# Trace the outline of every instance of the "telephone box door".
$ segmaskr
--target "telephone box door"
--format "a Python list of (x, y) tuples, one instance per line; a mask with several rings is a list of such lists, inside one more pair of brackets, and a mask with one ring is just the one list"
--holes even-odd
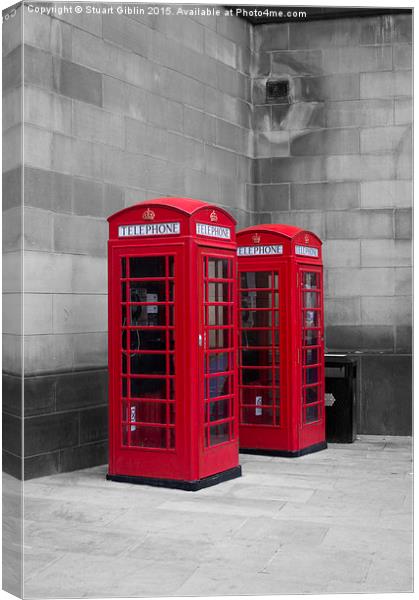
[(300, 323), (301, 357), (301, 390), (300, 405), (301, 409), (300, 434), (300, 446), (308, 446), (315, 443), (319, 439), (319, 435), (324, 434), (325, 421), (324, 408), (324, 337), (322, 268), (310, 265), (298, 265)]
[(200, 283), (200, 331), (199, 336), (200, 392), (202, 441), (200, 451), (201, 470), (205, 473), (214, 472), (225, 459), (225, 453), (229, 451), (233, 457), (238, 450), (238, 425), (236, 383), (237, 373), (236, 356), (235, 265), (234, 251), (226, 251), (209, 248), (199, 248), (198, 253), (198, 268)]

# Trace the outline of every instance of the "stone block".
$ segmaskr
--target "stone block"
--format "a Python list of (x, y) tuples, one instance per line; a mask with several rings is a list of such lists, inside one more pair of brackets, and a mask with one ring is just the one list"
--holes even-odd
[(107, 404), (108, 376), (107, 370), (91, 370), (87, 371), (63, 373), (56, 376), (56, 393), (56, 403), (57, 411), (66, 411), (78, 409), (84, 409), (88, 407)]
[(63, 95), (79, 100), (99, 106), (102, 106), (102, 74), (75, 63), (55, 57), (53, 57), (53, 89)]
[(336, 298), (326, 298), (324, 308), (326, 325), (336, 326), (339, 325), (360, 325), (361, 321), (360, 304), (360, 300), (358, 297)]
[(254, 35), (255, 37), (254, 44), (256, 52), (260, 53), (265, 52), (270, 52), (288, 49), (289, 29), (289, 23), (281, 23), (279, 24), (264, 24), (254, 28)]
[(258, 132), (252, 136), (254, 141), (254, 157), (258, 158), (269, 157), (274, 157), (289, 156), (290, 153), (289, 148), (290, 132), (286, 131), (267, 131), (265, 132)]
[(23, 163), (22, 132), (22, 125), (16, 125), (6, 131), (3, 135), (3, 148), (8, 150), (3, 153), (3, 158), (2, 162), (3, 172), (9, 171), (19, 167)]
[(255, 106), (252, 114), (253, 128), (257, 131), (271, 132), (272, 127), (272, 106)]
[(255, 211), (290, 211), (290, 188), (289, 184), (271, 184), (269, 185), (259, 185), (255, 186)]
[[(23, 254), (20, 248), (17, 252), (6, 252), (3, 247), (3, 261), (2, 284), (4, 293), (11, 292), (17, 292), (21, 293), (22, 287), (22, 274), (23, 260), (22, 258)], [(5, 220), (3, 214), (3, 224)]]
[(328, 103), (326, 107), (326, 123), (327, 127), (363, 127), (386, 126), (393, 124), (393, 104), (392, 100), (386, 99), (378, 100), (356, 100), (333, 102)]
[(62, 448), (74, 446), (78, 443), (79, 430), (78, 413), (61, 413), (59, 414), (38, 416), (29, 418), (25, 420), (25, 456), (29, 456), (44, 453)]
[(55, 214), (53, 218), (54, 251), (59, 252), (73, 252), (79, 254), (84, 254), (94, 256), (106, 256), (106, 248), (108, 232), (107, 229), (107, 224), (105, 220), (82, 216), (74, 216)]
[(182, 16), (173, 15), (169, 18), (165, 17), (156, 21), (156, 28), (170, 38), (177, 40), (182, 40), (182, 43), (187, 47), (201, 53), (204, 51), (204, 30), (202, 25), (193, 21), (192, 19), (186, 19)]
[(323, 103), (303, 103), (300, 102), (289, 105), (272, 105), (272, 129), (298, 130), (299, 132), (308, 129), (324, 128), (326, 124), (326, 119), (325, 107)]
[(3, 93), (7, 90), (22, 85), (22, 46), (19, 45), (6, 56), (3, 56), (2, 65), (2, 81)]
[(389, 71), (385, 72), (360, 73), (360, 90), (361, 98), (380, 98), (400, 96), (412, 96), (412, 85), (413, 81), (411, 71)]
[[(270, 165), (271, 172), (270, 179), (271, 183), (302, 182), (312, 182), (326, 180), (326, 162), (323, 156), (309, 156), (307, 157), (298, 157), (272, 158)], [(268, 178), (260, 182), (269, 182)]]
[(36, 168), (45, 169), (50, 169), (52, 160), (52, 141), (53, 135), (51, 132), (40, 129), (31, 125), (26, 125), (24, 132), (24, 156), (25, 166), (28, 165)]
[[(267, 222), (280, 223), (285, 223), (295, 225), (303, 229), (306, 229), (315, 233), (322, 239), (324, 239), (325, 235), (324, 217), (321, 213), (315, 212), (304, 212), (300, 211), (296, 212), (282, 212), (272, 211), (271, 216), (271, 220)], [(262, 218), (260, 223), (266, 222)], [(260, 213), (260, 215), (264, 215), (267, 213)]]
[(29, 480), (36, 477), (40, 477), (58, 473), (60, 472), (59, 451), (54, 451), (56, 452), (45, 453), (24, 458), (24, 477), (25, 481)]
[(8, 252), (19, 251), (22, 249), (23, 213), (21, 207), (17, 206), (9, 209), (3, 212), (2, 227), (2, 246), (3, 252), (10, 253)]
[(99, 333), (83, 333), (75, 334), (72, 341), (74, 352), (74, 369), (90, 369), (103, 368), (107, 366), (107, 332), (101, 332)]
[(52, 296), (49, 294), (37, 294), (25, 293), (23, 297), (24, 334), (26, 335), (49, 334), (53, 332), (53, 323)]
[(107, 217), (121, 209), (125, 207), (125, 202), (123, 189), (118, 186), (110, 184), (104, 184), (104, 194), (103, 201), (104, 205), (103, 212), (104, 216)]
[(360, 414), (360, 433), (366, 432), (377, 435), (411, 435), (412, 407), (412, 392), (411, 385), (412, 363), (411, 357), (393, 356), (366, 356), (362, 358), (362, 370)]
[(403, 295), (412, 295), (412, 268), (395, 268), (395, 292), (396, 296)]
[(67, 59), (71, 61), (72, 55), (72, 34), (73, 30), (71, 26), (56, 19), (51, 19), (51, 26), (49, 44), (49, 48), (52, 53)]
[(404, 44), (400, 45), (393, 45), (393, 68), (396, 70), (401, 70), (403, 69), (412, 70), (413, 63), (412, 50), (412, 44)]
[(185, 183), (184, 166), (177, 164), (150, 157), (145, 157), (144, 162), (146, 170), (146, 188), (163, 195), (173, 195), (177, 194), (184, 195)]
[(395, 239), (412, 239), (412, 211), (409, 209), (401, 210), (399, 209), (394, 211), (395, 225)]
[(208, 29), (205, 29), (204, 38), (204, 49), (205, 53), (212, 58), (225, 64), (233, 68), (236, 68), (237, 62), (236, 44), (229, 40)]
[(53, 82), (53, 58), (50, 53), (30, 46), (25, 46), (24, 55), (24, 75), (26, 84), (32, 84), (41, 87), (51, 89)]
[(103, 406), (82, 410), (80, 413), (80, 444), (90, 443), (107, 440), (108, 432), (108, 408), (107, 403)]
[(381, 16), (375, 16), (363, 18), (361, 22), (360, 36), (359, 41), (361, 45), (375, 45), (390, 44), (392, 41), (394, 25), (392, 16), (385, 15)]
[(396, 152), (406, 132), (406, 126), (388, 126), (386, 127), (365, 128), (360, 131), (361, 148), (361, 153), (391, 153)]
[(17, 456), (21, 456), (22, 430), (21, 423), (22, 425), (21, 418), (3, 412), (2, 416), (3, 442), (3, 449)]
[(326, 48), (323, 52), (323, 68), (325, 73), (350, 73), (359, 72), (362, 64), (362, 72), (377, 71), (387, 71), (392, 69), (392, 49), (388, 46), (352, 46), (354, 47), (332, 48)]
[(313, 101), (317, 102), (339, 100), (351, 100), (360, 98), (360, 78), (358, 73), (354, 74), (350, 73), (341, 75), (337, 74), (321, 76), (317, 76), (295, 77), (292, 81), (294, 98), (306, 101)]
[(160, 92), (174, 102), (179, 102), (182, 104), (187, 104), (198, 109), (204, 109), (205, 87), (203, 83), (170, 69), (163, 69), (163, 73)]
[(412, 132), (409, 127), (404, 133), (396, 150), (396, 179), (412, 179), (413, 175), (413, 145)]
[(147, 159), (138, 155), (107, 146), (103, 146), (103, 161), (104, 173), (103, 177), (105, 182), (130, 187), (145, 189), (147, 180)]
[(112, 145), (122, 148), (124, 147), (124, 125), (123, 116), (105, 111), (92, 105), (87, 104), (83, 102), (73, 102), (73, 134), (77, 137), (91, 141)]
[(103, 74), (103, 107), (109, 109), (116, 113), (129, 116), (135, 119), (145, 121), (148, 113), (147, 107), (149, 101), (147, 92), (140, 88), (129, 84)]
[(2, 36), (2, 54), (4, 58), (17, 47), (22, 44), (22, 11), (21, 7), (15, 5), (10, 7), (7, 11), (3, 13)]
[(22, 366), (23, 362), (22, 357), (22, 340), (21, 336), (3, 334), (3, 371), (13, 374), (18, 374), (22, 372)]
[(219, 177), (218, 179), (219, 195), (221, 204), (229, 210), (233, 208), (247, 210), (247, 197), (245, 184), (239, 182), (236, 178), (228, 177)]
[(216, 138), (216, 118), (197, 110), (187, 106), (184, 106), (183, 125), (184, 133), (189, 136), (210, 144), (215, 144)]
[(360, 210), (360, 237), (368, 239), (369, 238), (377, 238), (381, 239), (394, 237), (393, 222), (393, 211), (389, 210)]
[(3, 134), (8, 129), (22, 123), (23, 118), (22, 103), (23, 96), (21, 87), (10, 88), (6, 93), (3, 94), (2, 111)]
[(216, 25), (216, 29), (217, 33), (229, 39), (239, 45), (250, 47), (250, 33), (251, 25), (243, 19), (236, 18), (235, 20), (228, 17), (222, 16), (217, 18)]
[(388, 297), (383, 296), (381, 297), (374, 297), (365, 297), (361, 298), (361, 310), (362, 324), (367, 325), (385, 325), (394, 324), (395, 320), (394, 305), (394, 296)]
[(145, 57), (147, 57), (150, 51), (152, 30), (142, 24), (122, 15), (117, 16), (113, 15), (103, 15), (102, 20), (103, 39), (108, 40), (115, 44), (121, 46)]
[[(72, 172), (80, 176), (95, 178), (100, 180), (106, 176), (104, 166), (104, 156), (107, 146), (104, 146), (75, 138), (71, 140), (71, 164)], [(53, 137), (53, 144), (58, 146), (58, 135)], [(66, 147), (66, 142), (63, 146)], [(65, 164), (63, 169), (65, 171)]]
[(247, 85), (249, 80), (240, 72), (221, 63), (216, 63), (216, 84), (217, 88), (230, 95), (244, 99), (242, 100), (250, 101), (250, 86)]
[(360, 19), (335, 19), (331, 20), (325, 19), (321, 19), (317, 21), (300, 21), (289, 24), (289, 45), (290, 49), (296, 49), (301, 48), (305, 49), (318, 48), (320, 49), (332, 47), (356, 46), (359, 43), (361, 26)]
[(24, 96), (24, 114), (25, 122), (52, 130), (71, 135), (72, 127), (72, 109), (71, 100), (62, 96), (49, 93), (45, 90), (30, 86), (26, 86)]
[(360, 266), (360, 244), (359, 240), (350, 240), (341, 239), (337, 240), (327, 240), (323, 246), (323, 256), (324, 262), (327, 267), (338, 268), (351, 268)]
[(376, 208), (407, 207), (412, 206), (412, 181), (383, 180), (381, 181), (361, 182), (360, 186), (361, 196), (361, 208)]
[(361, 293), (366, 296), (390, 296), (397, 293), (395, 281), (395, 269), (384, 266), (386, 267), (370, 268), (362, 268), (359, 273), (360, 287)]
[(396, 326), (396, 344), (395, 349), (396, 353), (401, 354), (411, 354), (413, 345), (413, 330), (412, 326), (399, 325), (401, 326)]
[(3, 372), (2, 377), (2, 394), (3, 412), (18, 417), (22, 417), (22, 396), (23, 380), (22, 376), (17, 375), (13, 375)]
[(410, 241), (404, 240), (361, 240), (361, 263), (363, 267), (401, 267), (410, 266), (412, 258), (411, 253), (411, 245)]
[(188, 197), (197, 198), (206, 201), (217, 203), (219, 202), (219, 189), (214, 179), (214, 175), (207, 173), (187, 168), (185, 170), (185, 192)]
[(209, 173), (214, 173), (218, 175), (231, 176), (232, 173), (236, 173), (237, 156), (235, 153), (219, 148), (207, 145), (205, 148), (205, 161), (206, 171)]
[(395, 176), (395, 164), (393, 155), (352, 155), (330, 156), (326, 157), (326, 175), (325, 179), (334, 180), (346, 180), (365, 181), (391, 178)]
[(71, 448), (66, 448), (60, 451), (60, 461), (61, 469), (63, 472), (81, 469), (97, 465), (106, 464), (108, 461), (108, 442), (98, 442)]
[(412, 99), (408, 98), (395, 98), (394, 103), (394, 124), (411, 124), (413, 120), (413, 112)]
[(216, 145), (241, 154), (247, 154), (249, 131), (225, 121), (218, 119), (216, 121)]
[(103, 184), (94, 181), (78, 178), (73, 178), (73, 212), (78, 215), (100, 216), (104, 216), (103, 211)]
[(166, 149), (167, 153), (167, 159), (172, 162), (181, 164), (193, 168), (191, 169), (203, 170), (205, 166), (204, 157), (204, 143), (188, 138), (176, 133), (168, 132), (167, 137)]
[(36, 207), (57, 212), (71, 212), (72, 184), (71, 176), (55, 172), (33, 168), (31, 167), (25, 167), (24, 184), (24, 205)]
[(22, 335), (22, 317), (23, 313), (22, 300), (22, 295), (14, 293), (4, 293), (2, 298), (3, 314), (3, 331), (5, 334)]
[(48, 16), (26, 10), (25, 11), (23, 22), (23, 36), (25, 44), (39, 48), (49, 52), (50, 49), (51, 23), (53, 20)]
[(98, 332), (107, 331), (107, 297), (103, 295), (73, 294), (58, 294), (53, 297), (53, 326), (54, 333), (80, 333), (88, 331), (93, 332)]
[(304, 132), (295, 135), (292, 140), (290, 148), (291, 155), (306, 155), (327, 154), (331, 155), (336, 154), (352, 154), (359, 153), (359, 132), (354, 129), (327, 129), (327, 130)]
[(327, 239), (359, 239), (361, 232), (361, 215), (359, 210), (357, 211), (338, 211), (328, 212), (325, 214), (326, 220), (326, 235)]
[(38, 208), (26, 207), (24, 211), (24, 246), (25, 250), (37, 250), (52, 251), (53, 247), (53, 238), (52, 213)]
[(22, 203), (22, 167), (17, 167), (11, 170), (3, 172), (2, 179), (2, 208), (4, 212), (11, 208), (20, 206)]
[(396, 43), (412, 43), (413, 27), (413, 14), (400, 14), (398, 15), (394, 15), (392, 19), (392, 41)]
[(269, 75), (271, 72), (271, 59), (272, 53), (268, 52), (259, 51), (258, 53), (252, 52), (250, 58), (251, 68), (251, 72), (260, 77)]
[(71, 137), (56, 133), (53, 133), (52, 144), (52, 163), (49, 169), (70, 175), (73, 173), (74, 149), (75, 140)]
[(147, 97), (147, 108), (148, 120), (154, 125), (179, 132), (183, 132), (184, 128), (183, 104), (154, 94), (149, 94)]
[(296, 51), (285, 51), (272, 53), (271, 64), (271, 77), (277, 76), (282, 77), (285, 75), (292, 75), (300, 77), (303, 75), (307, 75), (311, 76), (324, 74), (323, 65), (323, 55), (321, 50), (298, 50)]
[(359, 208), (360, 203), (359, 198), (359, 184), (355, 182), (344, 182), (334, 183), (329, 182), (325, 183), (317, 183), (305, 184), (295, 183), (291, 185), (291, 208), (294, 210), (317, 210), (326, 211)]
[(57, 18), (72, 25), (75, 28), (79, 28), (100, 37), (102, 36), (102, 19), (100, 15), (95, 14), (84, 11), (80, 13), (73, 12), (71, 13), (67, 13), (60, 15), (56, 15), (56, 19)]
[(56, 375), (50, 376), (26, 377), (24, 383), (24, 411), (25, 417), (55, 412), (56, 408)]
[(352, 325), (331, 325), (325, 328), (325, 344), (327, 351), (342, 351), (347, 352), (353, 350), (358, 350), (362, 347), (361, 342), (362, 338), (361, 334), (362, 332), (361, 327)]

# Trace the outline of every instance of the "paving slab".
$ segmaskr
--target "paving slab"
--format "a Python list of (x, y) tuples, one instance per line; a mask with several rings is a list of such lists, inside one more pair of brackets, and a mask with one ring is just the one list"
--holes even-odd
[(106, 466), (98, 467), (31, 480), (24, 483), (24, 512), (25, 596), (33, 598), (189, 596), (325, 593), (408, 592), (412, 590), (412, 438), (390, 438), (382, 436), (361, 436), (352, 444), (329, 444), (327, 450), (294, 459), (241, 454), (243, 477), (195, 493), (105, 481)]

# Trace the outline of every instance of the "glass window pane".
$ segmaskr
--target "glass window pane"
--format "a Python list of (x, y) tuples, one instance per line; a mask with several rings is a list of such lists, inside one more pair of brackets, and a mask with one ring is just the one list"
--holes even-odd
[(279, 385), (279, 369), (266, 368), (268, 369), (256, 368), (252, 369), (243, 367), (241, 370), (242, 376), (242, 385), (260, 386), (258, 385), (264, 386)]
[(169, 448), (174, 449), (175, 447), (175, 428), (170, 428), (169, 431)]
[(121, 277), (124, 278), (126, 277), (126, 258), (124, 257), (125, 258), (121, 258)]
[(316, 406), (309, 406), (305, 409), (306, 413), (306, 423), (317, 421), (319, 417), (319, 409), (318, 405), (314, 405)]
[(229, 283), (222, 283), (208, 282), (208, 302), (227, 302), (230, 300), (229, 295), (229, 288), (231, 287)]
[(315, 368), (311, 368), (303, 369), (303, 385), (306, 384), (310, 384), (317, 383), (318, 381), (318, 369), (316, 366)]
[(176, 409), (175, 403), (171, 403), (168, 405), (169, 409), (169, 423), (173, 424), (175, 423), (175, 419)]
[(279, 332), (277, 331), (272, 332), (272, 330), (242, 330), (242, 345), (250, 347), (265, 346), (269, 346), (273, 344), (277, 346), (279, 343)]
[(124, 398), (128, 397), (127, 388), (127, 381), (124, 377), (122, 380), (122, 395)]
[(230, 385), (231, 375), (227, 376), (223, 376), (213, 377), (209, 378), (208, 382), (209, 396), (211, 398), (228, 395), (230, 392)]
[(241, 275), (241, 284), (240, 284), (242, 288), (272, 288), (272, 272), (242, 272)]
[(209, 417), (210, 421), (216, 421), (224, 419), (230, 417), (230, 398), (222, 400), (209, 403)]
[(314, 364), (318, 364), (319, 360), (319, 350), (317, 349), (309, 349), (311, 350), (306, 350), (304, 353), (304, 364), (309, 365)]
[[(131, 350), (166, 350), (166, 330), (163, 329), (151, 330), (130, 329), (130, 344)], [(173, 349), (173, 333), (171, 330), (170, 335), (170, 349)]]
[(312, 346), (319, 345), (320, 338), (319, 337), (319, 331), (317, 330), (305, 330), (303, 333), (303, 345), (306, 346)]
[(209, 329), (208, 332), (209, 349), (226, 348), (230, 347), (230, 339), (231, 333), (230, 329)]
[(242, 407), (242, 422), (247, 424), (262, 425), (273, 425), (273, 409), (269, 407), (254, 406), (256, 407)]
[(267, 291), (248, 291), (244, 292), (241, 292), (241, 308), (268, 308), (272, 307), (272, 293)]
[(130, 326), (150, 327), (166, 326), (166, 316), (167, 318), (166, 306), (162, 305), (152, 305), (148, 306), (138, 305), (130, 305)]
[(246, 388), (241, 388), (241, 404), (248, 404), (255, 405), (259, 404), (268, 405), (272, 405), (274, 402), (279, 403), (279, 390), (275, 390), (271, 388), (260, 388), (256, 387), (252, 388)]
[[(166, 354), (131, 354), (131, 374), (167, 374)], [(172, 359), (173, 364), (173, 356)]]
[(224, 259), (208, 258), (208, 272), (206, 276), (209, 278), (229, 278), (229, 271), (228, 267), (230, 262), (228, 259)]
[(320, 305), (320, 296), (318, 292), (303, 292), (303, 306), (306, 308), (318, 308)]
[(139, 379), (135, 378), (130, 378), (131, 386), (131, 397), (137, 397), (161, 399), (166, 399), (166, 378), (143, 378)]
[(127, 300), (126, 293), (126, 284), (124, 281), (121, 285), (121, 301), (124, 302)]
[[(166, 282), (162, 281), (156, 282), (130, 282), (130, 302), (162, 302), (166, 301)], [(150, 313), (155, 308), (151, 304), (148, 308)]]
[(305, 402), (306, 404), (310, 404), (318, 401), (319, 399), (319, 387), (315, 386), (317, 387), (313, 387), (305, 388)]
[(319, 287), (318, 284), (318, 273), (314, 272), (303, 272), (302, 277), (302, 282), (303, 288), (308, 289), (316, 288)]
[(228, 371), (229, 369), (229, 353), (223, 352), (225, 353), (215, 353), (209, 354), (208, 361), (209, 359), (209, 372), (214, 373)]
[(208, 308), (208, 317), (209, 325), (227, 325), (231, 324), (232, 320), (231, 315), (231, 311), (230, 307), (222, 306), (213, 306), (209, 305)]
[(265, 311), (245, 310), (240, 312), (241, 326), (245, 328), (262, 327), (272, 327), (272, 311)]
[(229, 440), (230, 439), (229, 432), (229, 423), (221, 423), (223, 424), (215, 425), (210, 427), (210, 445), (213, 446)]
[(166, 406), (164, 403), (156, 402), (140, 402), (138, 403), (132, 403), (130, 411), (130, 422), (136, 422), (158, 423), (165, 424), (166, 422)]
[(166, 429), (162, 427), (136, 426), (131, 426), (132, 430), (131, 431), (131, 446), (155, 448), (166, 448)]
[(157, 257), (136, 257), (130, 258), (130, 278), (165, 277), (166, 274), (165, 269), (165, 256), (159, 256)]
[(275, 357), (276, 364), (279, 364), (279, 353), (280, 352), (276, 351), (275, 356), (271, 349), (259, 350), (255, 350), (242, 350), (241, 355), (241, 364), (245, 366), (272, 366)]
[(303, 311), (303, 327), (318, 327), (319, 325), (319, 313), (318, 311), (310, 310), (305, 310), (307, 311)]

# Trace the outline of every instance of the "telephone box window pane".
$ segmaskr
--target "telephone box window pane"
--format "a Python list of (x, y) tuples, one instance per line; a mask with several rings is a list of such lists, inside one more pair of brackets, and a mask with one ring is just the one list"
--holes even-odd
[(125, 278), (126, 276), (126, 258), (121, 258), (121, 274), (122, 278)]
[(122, 407), (122, 420), (124, 421), (128, 421), (129, 419), (128, 414), (129, 416), (129, 406), (127, 402), (123, 402)]
[(260, 425), (273, 425), (273, 409), (269, 407), (256, 406), (254, 407), (242, 407), (242, 419), (243, 423), (249, 424)]
[(209, 349), (226, 348), (230, 347), (230, 331), (222, 329), (208, 329), (209, 341)]
[(319, 353), (318, 349), (311, 349), (305, 351), (305, 358), (304, 362), (306, 365), (317, 364), (318, 364), (319, 360)]
[(166, 448), (166, 428), (161, 427), (139, 426), (132, 426), (133, 431), (131, 431), (131, 446), (154, 448)]
[(319, 293), (315, 292), (304, 292), (303, 295), (303, 299), (304, 307), (307, 308), (318, 308), (319, 306)]
[(175, 447), (175, 428), (170, 428), (169, 431), (169, 447), (170, 449), (174, 449)]
[(166, 273), (165, 260), (165, 256), (158, 256), (156, 257), (138, 257), (130, 258), (130, 277), (133, 278), (165, 277)]
[(122, 357), (122, 363), (121, 367), (122, 369), (122, 373), (125, 374), (127, 373), (127, 358), (125, 353), (123, 353), (121, 359)]
[(318, 330), (305, 330), (303, 336), (303, 345), (308, 346), (315, 346), (319, 344), (319, 334)]
[(255, 406), (260, 404), (265, 405), (271, 405), (275, 402), (279, 402), (278, 393), (272, 389), (260, 388), (256, 387), (254, 388), (241, 388), (241, 403), (245, 405), (248, 404), (255, 405)]
[(243, 330), (242, 333), (242, 345), (247, 347), (270, 346), (272, 345), (272, 342), (275, 346), (279, 345), (279, 338), (278, 331), (266, 330)]
[(308, 404), (314, 403), (318, 401), (318, 395), (319, 389), (316, 385), (316, 387), (310, 387), (305, 389), (305, 403)]
[(140, 403), (131, 404), (131, 422), (137, 421), (138, 422), (166, 424), (166, 404), (159, 402), (138, 402)]
[(121, 296), (122, 302), (125, 302), (126, 300), (126, 284), (125, 282), (121, 284)]
[(223, 424), (215, 425), (210, 427), (210, 445), (213, 446), (224, 442), (230, 440), (229, 431), (229, 423), (221, 423)]
[(242, 368), (242, 385), (259, 386), (264, 386), (279, 385), (279, 369), (266, 368), (266, 369), (258, 368), (260, 369), (254, 368), (255, 369)]
[(308, 289), (318, 288), (318, 273), (314, 272), (303, 272), (303, 288)]
[(263, 328), (272, 326), (272, 311), (261, 311), (251, 310), (247, 311), (240, 311), (241, 319), (241, 326), (244, 328), (249, 328), (258, 327)]
[[(130, 282), (130, 302), (150, 303), (155, 302), (166, 302), (166, 284), (163, 280), (157, 282)], [(156, 308), (151, 305), (147, 307), (150, 309)]]
[(125, 399), (128, 395), (127, 390), (127, 381), (124, 377), (122, 380), (122, 395)]
[(174, 258), (173, 256), (169, 256), (168, 259), (168, 267), (169, 269), (167, 275), (169, 277), (174, 277)]
[(265, 291), (250, 291), (246, 292), (241, 292), (241, 308), (268, 308), (272, 307), (272, 293)]
[(215, 326), (228, 325), (231, 320), (229, 317), (229, 307), (221, 306), (208, 306), (208, 315), (209, 325)]
[(140, 305), (131, 305), (130, 312), (131, 326), (151, 327), (166, 326), (166, 307), (163, 305), (146, 306)]
[[(267, 350), (242, 350), (241, 357), (243, 366), (272, 366), (274, 357), (272, 350), (265, 349)], [(279, 364), (279, 352), (275, 352), (275, 360), (276, 364)]]
[(208, 282), (208, 298), (209, 302), (229, 302), (229, 291), (230, 285), (227, 283), (222, 283)]
[(168, 405), (169, 409), (169, 422), (170, 424), (174, 424), (175, 422), (176, 408), (174, 403), (171, 403)]
[(213, 377), (209, 378), (208, 384), (209, 392), (209, 397), (212, 398), (228, 395), (230, 392), (229, 388), (230, 378), (229, 376), (221, 376), (217, 377)]
[(241, 272), (241, 288), (272, 288), (272, 272)]
[(135, 329), (130, 331), (131, 350), (166, 350), (166, 330), (162, 329), (152, 330), (148, 331)]
[(143, 378), (139, 379), (135, 378), (131, 378), (131, 397), (136, 398), (145, 398), (166, 399), (166, 378)]
[(128, 430), (129, 426), (125, 424), (123, 424), (122, 427), (122, 444), (126, 446), (127, 444), (128, 446)]
[(319, 325), (319, 311), (308, 310), (307, 311), (303, 311), (303, 319), (304, 327), (318, 327)]
[(121, 306), (121, 324), (124, 326), (128, 325), (127, 324), (127, 307), (125, 306)]
[(209, 258), (208, 261), (208, 269), (207, 278), (222, 278), (224, 279), (229, 278), (228, 265), (229, 261), (225, 259), (221, 259)]
[(125, 330), (123, 330), (121, 336), (121, 345), (122, 349), (127, 349), (127, 331)]
[(317, 421), (319, 417), (319, 409), (318, 405), (313, 405), (315, 406), (309, 406), (305, 409), (306, 413), (306, 423)]
[(313, 384), (318, 382), (318, 368), (306, 368), (308, 369), (303, 369), (303, 385), (305, 384), (310, 385), (308, 384)]
[(209, 372), (214, 373), (228, 371), (229, 369), (229, 353), (223, 352), (225, 353), (214, 353), (209, 355)]
[(166, 374), (167, 369), (166, 360), (166, 354), (131, 354), (131, 374)]
[(230, 411), (229, 409), (230, 405), (230, 399), (224, 399), (224, 400), (209, 402), (209, 418), (211, 422), (220, 420), (230, 417)]

